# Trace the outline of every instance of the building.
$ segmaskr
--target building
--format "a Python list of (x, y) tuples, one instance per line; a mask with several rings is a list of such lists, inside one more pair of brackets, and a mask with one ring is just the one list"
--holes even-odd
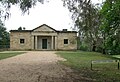
[(77, 32), (75, 31), (67, 31), (67, 29), (63, 29), (62, 31), (58, 31), (49, 26), (45, 24), (42, 25), (32, 30), (11, 30), (10, 33), (10, 49), (13, 50), (76, 50), (77, 48)]

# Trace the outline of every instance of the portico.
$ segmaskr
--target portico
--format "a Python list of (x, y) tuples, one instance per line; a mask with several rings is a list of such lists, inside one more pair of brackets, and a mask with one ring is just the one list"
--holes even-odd
[(57, 36), (51, 36), (37, 35), (33, 35), (32, 38), (33, 36), (32, 41), (32, 45), (33, 43), (32, 49), (39, 50), (55, 50), (57, 47), (56, 42), (57, 44), (56, 38), (57, 40)]

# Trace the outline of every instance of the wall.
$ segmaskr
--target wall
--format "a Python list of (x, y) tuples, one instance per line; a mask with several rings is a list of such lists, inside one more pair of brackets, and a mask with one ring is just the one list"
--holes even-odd
[(38, 27), (38, 28), (34, 30), (34, 32), (37, 31), (43, 31), (41, 32), (45, 31), (48, 31), (53, 32), (54, 30), (50, 28), (49, 28), (46, 26), (41, 26), (43, 27)]
[[(33, 32), (11, 32), (10, 35), (10, 49), (15, 50), (25, 50), (34, 49), (34, 37)], [(53, 46), (55, 49), (56, 50), (76, 50), (77, 48), (77, 33), (55, 33), (54, 36), (55, 36), (54, 38), (55, 42), (53, 42), (55, 46)], [(52, 33), (49, 33), (49, 36), (45, 37), (47, 36), (42, 36), (43, 34), (45, 35), (48, 33), (39, 33), (41, 32), (38, 33), (36, 33), (40, 35), (37, 35), (38, 37), (37, 41), (38, 45), (38, 47), (36, 48), (41, 49), (42, 47), (42, 40), (43, 38), (47, 38), (49, 43), (48, 45), (48, 49), (51, 49), (52, 45), (51, 47), (52, 40), (51, 35), (52, 37)], [(20, 39), (25, 39), (25, 43), (24, 44), (20, 44)], [(68, 44), (64, 44), (64, 39), (68, 39)]]
[[(29, 32), (11, 32), (10, 35), (10, 48), (11, 50), (15, 50), (19, 49), (20, 50), (31, 49), (31, 45), (32, 47), (31, 42), (31, 33)], [(25, 39), (25, 43), (21, 44), (20, 41), (20, 39)]]
[[(77, 50), (77, 33), (59, 33), (58, 36), (58, 45), (57, 43), (58, 47), (58, 50)], [(64, 44), (64, 39), (68, 39), (68, 44)]]

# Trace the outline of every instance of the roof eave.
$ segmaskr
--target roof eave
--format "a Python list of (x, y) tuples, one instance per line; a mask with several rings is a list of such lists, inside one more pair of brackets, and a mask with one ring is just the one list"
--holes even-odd
[(31, 32), (31, 30), (10, 30), (10, 32)]

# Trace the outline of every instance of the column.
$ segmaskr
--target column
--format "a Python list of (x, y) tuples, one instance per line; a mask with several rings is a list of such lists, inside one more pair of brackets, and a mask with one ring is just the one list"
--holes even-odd
[(37, 49), (37, 36), (35, 36), (35, 49)]
[(34, 49), (34, 36), (31, 36), (31, 49)]
[(58, 40), (57, 42), (57, 36), (55, 36), (55, 48), (57, 51), (57, 44)]
[(53, 35), (52, 37), (51, 48), (53, 51), (53, 41), (54, 43), (53, 39)]

